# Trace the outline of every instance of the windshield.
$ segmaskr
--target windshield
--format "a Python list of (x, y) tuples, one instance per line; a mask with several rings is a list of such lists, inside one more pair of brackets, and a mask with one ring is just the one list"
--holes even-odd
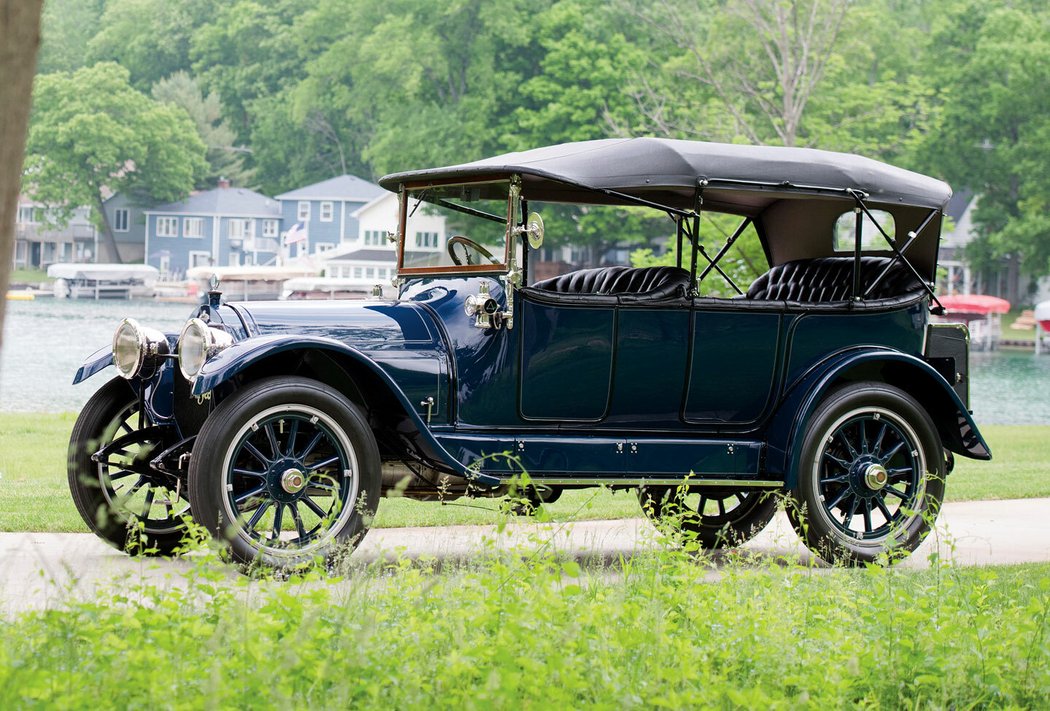
[(403, 206), (402, 236), (399, 254), (399, 269), (401, 273), (440, 273), (505, 271), (507, 262), (507, 224), (512, 208), (509, 204), (509, 180), (481, 183), (430, 186), (407, 189)]

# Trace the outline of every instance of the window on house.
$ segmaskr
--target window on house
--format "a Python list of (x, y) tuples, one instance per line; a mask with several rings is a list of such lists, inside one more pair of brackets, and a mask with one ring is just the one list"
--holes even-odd
[[(835, 223), (834, 234), (834, 245), (835, 251), (846, 252), (852, 252), (855, 247), (856, 215), (852, 210), (841, 215)], [(883, 249), (888, 251), (889, 246), (877, 227), (867, 215), (863, 214), (861, 226), (861, 250)], [(891, 237), (895, 238), (895, 225), (893, 217), (890, 213), (880, 210), (871, 210), (871, 214), (885, 233)]]
[(188, 256), (189, 260), (189, 267), (192, 268), (200, 266), (210, 266), (212, 262), (210, 253), (206, 251), (191, 251)]
[(365, 278), (371, 279), (375, 277), (375, 269), (372, 267), (366, 267), (365, 270)]
[(35, 218), (34, 209), (32, 206), (20, 206), (18, 209), (18, 213), (17, 222), (21, 224), (32, 224), (36, 222)]
[(158, 217), (156, 220), (156, 235), (162, 237), (178, 237), (178, 217)]
[(263, 220), (262, 236), (268, 238), (276, 238), (278, 234), (278, 220)]
[(199, 238), (203, 237), (203, 218), (196, 217), (198, 218), (183, 218), (183, 233), (184, 237)]
[(358, 279), (362, 278), (363, 274), (363, 269), (360, 267), (355, 267), (353, 270), (353, 274), (354, 278), (358, 278)]
[(320, 221), (325, 222), (331, 222), (333, 219), (333, 203), (329, 201), (320, 202)]
[(310, 203), (307, 201), (299, 201), (297, 208), (297, 219), (300, 221), (310, 221)]
[(228, 237), (231, 239), (248, 239), (254, 237), (254, 220), (248, 219), (241, 219), (230, 219), (229, 224)]
[(438, 232), (415, 232), (415, 243), (417, 248), (434, 248), (438, 246)]
[(114, 211), (113, 230), (119, 232), (127, 232), (129, 229), (129, 210), (125, 208), (119, 208)]
[(314, 250), (315, 250), (315, 254), (319, 254), (331, 251), (335, 249), (336, 245), (329, 243), (320, 243), (315, 245)]
[(387, 233), (382, 230), (364, 230), (364, 245), (373, 245), (377, 246), (385, 244), (387, 240)]

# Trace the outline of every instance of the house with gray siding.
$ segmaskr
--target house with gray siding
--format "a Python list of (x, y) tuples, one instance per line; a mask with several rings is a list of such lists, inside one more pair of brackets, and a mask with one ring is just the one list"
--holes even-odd
[(45, 269), (51, 264), (61, 262), (91, 262), (98, 251), (98, 233), (92, 221), (90, 207), (77, 207), (68, 222), (62, 227), (57, 227), (57, 216), (51, 209), (27, 196), (20, 195), (17, 204), (13, 268), (26, 268)]
[(103, 235), (99, 235), (98, 263), (145, 263), (145, 206), (122, 193), (117, 193), (105, 200), (103, 204), (107, 220), (111, 228), (119, 257), (113, 254), (111, 247)]
[(145, 262), (159, 268), (163, 275), (179, 279), (188, 269), (199, 266), (233, 266), (274, 264), (281, 253), (280, 241), (282, 216), (280, 206), (276, 200), (248, 189), (222, 185), (218, 188), (194, 194), (182, 201), (144, 209)]
[(280, 203), (284, 229), (289, 230), (296, 224), (306, 233), (306, 239), (289, 246), (289, 257), (307, 254), (320, 254), (333, 250), (346, 243), (357, 239), (359, 227), (355, 212), (387, 192), (377, 185), (352, 175), (342, 175), (275, 196)]

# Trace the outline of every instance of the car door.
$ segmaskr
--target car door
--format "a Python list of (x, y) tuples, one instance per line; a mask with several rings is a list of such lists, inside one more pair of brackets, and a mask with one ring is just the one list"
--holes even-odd
[(682, 418), (688, 423), (719, 425), (748, 425), (761, 419), (773, 402), (777, 386), (778, 364), (783, 346), (781, 331), (782, 313), (774, 309), (743, 308), (749, 304), (730, 301), (717, 304), (698, 300), (692, 311), (691, 349)]

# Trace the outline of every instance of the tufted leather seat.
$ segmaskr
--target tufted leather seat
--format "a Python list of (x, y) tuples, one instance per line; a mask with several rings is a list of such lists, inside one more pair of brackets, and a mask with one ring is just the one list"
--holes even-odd
[(690, 281), (689, 274), (686, 270), (670, 266), (635, 268), (614, 266), (579, 270), (537, 282), (531, 286), (540, 290), (565, 294), (621, 295), (634, 295), (650, 300), (680, 297), (687, 293)]
[[(853, 281), (853, 257), (826, 257), (792, 261), (774, 267), (754, 281), (746, 295), (749, 300), (778, 300), (814, 303), (842, 301), (849, 298)], [(922, 289), (921, 285), (914, 275), (899, 259), (866, 299), (871, 300), (899, 297)], [(861, 257), (861, 295), (892, 260), (887, 257)]]

